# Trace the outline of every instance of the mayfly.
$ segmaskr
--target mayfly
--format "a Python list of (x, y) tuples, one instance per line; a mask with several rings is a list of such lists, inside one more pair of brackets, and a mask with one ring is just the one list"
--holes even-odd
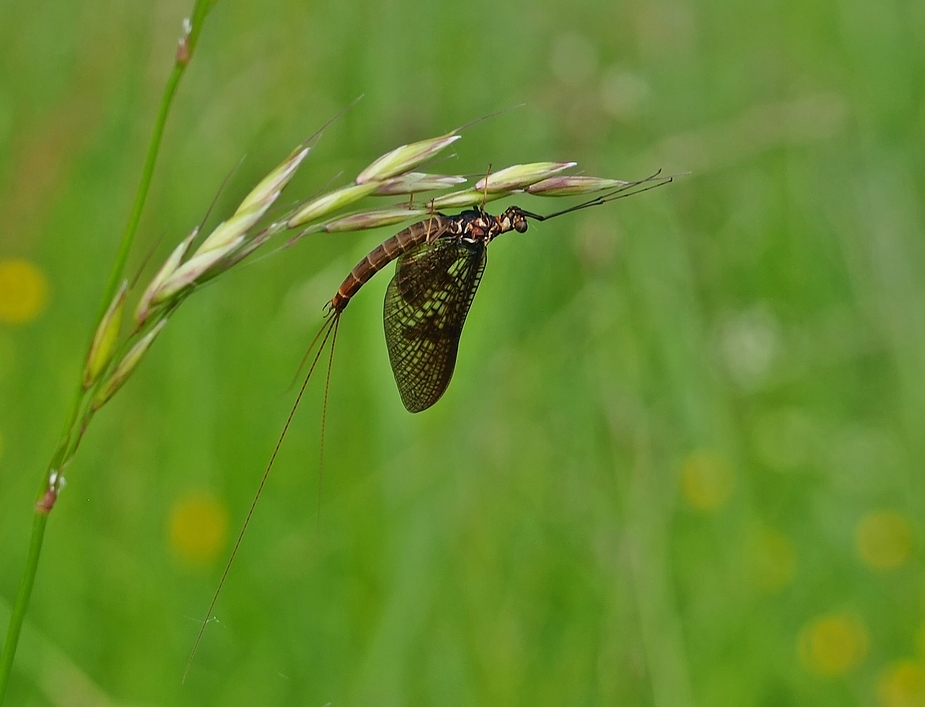
[(411, 413), (421, 412), (434, 405), (446, 391), (454, 371), (461, 333), (487, 263), (487, 247), (497, 236), (512, 231), (527, 232), (529, 218), (540, 222), (669, 183), (672, 178), (655, 176), (627, 185), (614, 192), (548, 215), (540, 215), (512, 205), (495, 217), (479, 207), (453, 215), (438, 213), (406, 228), (379, 245), (354, 267), (327, 306), (328, 318), (322, 330), (336, 330), (341, 314), (362, 286), (392, 261), (397, 261), (396, 271), (385, 293), (383, 321), (390, 362), (403, 405)]
[[(325, 308), (325, 321), (310, 345), (303, 360), (311, 362), (267, 466), (206, 615), (210, 617), (277, 455), (309, 381), (329, 340), (330, 344), (323, 407), (327, 406), (328, 387), (340, 318), (351, 300), (372, 277), (393, 261), (397, 261), (396, 270), (385, 294), (383, 320), (390, 363), (403, 405), (412, 413), (424, 411), (436, 403), (447, 389), (454, 371), (462, 329), (486, 267), (488, 246), (497, 236), (513, 231), (525, 233), (531, 220), (540, 222), (644, 192), (671, 183), (674, 178), (657, 172), (646, 179), (625, 183), (599, 196), (545, 216), (511, 205), (499, 215), (488, 214), (483, 205), (450, 215), (435, 211), (420, 221), (403, 229), (372, 250), (349, 273)], [(203, 621), (187, 666), (188, 670), (206, 628)], [(324, 412), (322, 418), (322, 438), (324, 433)]]

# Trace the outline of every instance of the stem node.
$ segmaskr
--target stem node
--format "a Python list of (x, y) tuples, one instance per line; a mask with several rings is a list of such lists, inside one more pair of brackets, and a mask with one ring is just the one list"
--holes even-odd
[(49, 515), (54, 506), (58, 496), (58, 491), (51, 486), (36, 503), (35, 508), (37, 514)]

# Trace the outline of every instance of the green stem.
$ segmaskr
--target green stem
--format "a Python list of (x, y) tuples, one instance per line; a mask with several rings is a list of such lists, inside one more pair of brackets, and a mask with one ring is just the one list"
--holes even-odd
[(174, 96), (187, 64), (178, 61), (174, 65), (166, 85), (147, 152), (133, 207), (124, 231), (107, 287), (102, 298), (101, 307), (98, 319), (102, 317), (116, 293), (122, 278), (125, 266), (142, 213), (153, 175), (155, 165), (169, 110)]
[(11, 615), (7, 632), (5, 648), (3, 653), (0, 657), (0, 704), (2, 704), (6, 691), (15, 653), (36, 575), (48, 514), (36, 512), (34, 518), (32, 536), (26, 563)]
[[(54, 505), (60, 484), (53, 475), (60, 474), (70, 450), (76, 451), (76, 445), (72, 446), (75, 431), (74, 427), (85, 399), (81, 370), (70, 412), (48, 469), (44, 473), (34, 511), (33, 529), (28, 554), (10, 619), (3, 651), (0, 655), (0, 706), (7, 690), (18, 643), (36, 577), (48, 516)], [(189, 23), (178, 47), (173, 68), (164, 89), (132, 209), (124, 231), (101, 303), (96, 325), (91, 332), (91, 338), (118, 289), (140, 220), (151, 182), (167, 118), (180, 81), (194, 53), (205, 17), (215, 0), (195, 0)]]

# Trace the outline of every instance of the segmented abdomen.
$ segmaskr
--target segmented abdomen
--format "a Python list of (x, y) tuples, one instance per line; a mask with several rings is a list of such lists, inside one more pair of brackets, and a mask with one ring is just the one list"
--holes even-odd
[(448, 222), (447, 218), (441, 214), (435, 214), (402, 230), (378, 246), (354, 267), (340, 286), (329, 304), (334, 311), (342, 311), (360, 288), (389, 263), (417, 245), (436, 239), (446, 231)]

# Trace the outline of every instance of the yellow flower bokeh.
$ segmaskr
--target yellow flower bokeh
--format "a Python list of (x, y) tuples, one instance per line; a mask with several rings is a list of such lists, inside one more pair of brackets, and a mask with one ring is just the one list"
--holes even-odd
[(171, 509), (169, 520), (169, 545), (173, 555), (188, 565), (200, 567), (208, 567), (215, 561), (224, 548), (227, 537), (228, 525), (227, 511), (222, 503), (211, 494), (200, 492), (194, 492), (178, 498)]
[(866, 657), (868, 649), (868, 633), (862, 622), (855, 617), (845, 613), (833, 613), (818, 617), (803, 627), (798, 638), (798, 655), (801, 663), (806, 670), (817, 675), (828, 677), (839, 676), (849, 672), (861, 664)]
[(0, 323), (13, 324), (21, 324), (31, 321), (43, 313), (47, 306), (49, 297), (49, 287), (47, 278), (37, 266), (24, 259), (0, 259)]
[(880, 571), (885, 571), (899, 567), (908, 560), (912, 549), (912, 529), (908, 521), (899, 513), (892, 511), (878, 511), (867, 514), (859, 523), (856, 532), (856, 549), (863, 562), (870, 568)]
[(734, 488), (735, 481), (732, 471), (726, 461), (718, 455), (708, 450), (700, 450), (692, 453), (683, 461), (680, 471), (680, 481), (682, 494), (688, 504), (699, 510), (708, 512), (718, 510), (730, 499)]
[(912, 660), (903, 660), (887, 668), (881, 675), (878, 681), (877, 693), (879, 702), (882, 707), (925, 707), (925, 671), (920, 664)]

